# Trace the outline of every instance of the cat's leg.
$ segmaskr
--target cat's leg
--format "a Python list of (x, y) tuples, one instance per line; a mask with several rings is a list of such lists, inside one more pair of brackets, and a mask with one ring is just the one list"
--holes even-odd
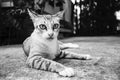
[(31, 68), (35, 68), (36, 69), (49, 71), (58, 73), (60, 75), (66, 77), (70, 77), (75, 75), (75, 73), (73, 69), (65, 66), (59, 63), (52, 60), (47, 59), (42, 57), (38, 55), (36, 54), (38, 53), (33, 53), (36, 55), (29, 56), (27, 59), (27, 63)]
[(80, 54), (69, 51), (65, 50), (61, 50), (60, 55), (59, 53), (59, 58), (63, 58), (74, 59), (87, 60), (89, 60), (93, 58), (91, 55), (87, 54)]
[(79, 45), (72, 43), (63, 43), (59, 41), (60, 42), (58, 42), (61, 49), (74, 48), (79, 48)]

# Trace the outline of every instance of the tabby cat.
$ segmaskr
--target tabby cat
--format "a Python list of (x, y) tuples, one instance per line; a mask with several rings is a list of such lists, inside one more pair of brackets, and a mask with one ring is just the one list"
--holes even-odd
[(60, 29), (60, 22), (59, 24), (60, 19), (62, 19), (64, 12), (65, 11), (61, 11), (53, 15), (42, 15), (38, 14), (33, 11), (28, 10), (28, 12), (33, 22), (34, 26), (34, 30), (31, 35), (31, 36), (26, 39), (23, 43), (23, 49), (27, 57), (27, 58), (26, 62), (29, 67), (36, 69), (50, 71), (55, 72), (62, 76), (69, 77), (74, 76), (75, 74), (74, 70), (72, 68), (62, 65), (62, 64), (55, 61), (57, 59), (66, 58), (85, 59), (90, 59), (93, 58), (89, 55), (83, 55), (71, 52), (64, 50), (66, 48), (71, 48), (71, 47), (75, 48), (79, 47), (78, 45), (70, 43), (63, 44), (62, 42), (58, 41), (57, 37)]

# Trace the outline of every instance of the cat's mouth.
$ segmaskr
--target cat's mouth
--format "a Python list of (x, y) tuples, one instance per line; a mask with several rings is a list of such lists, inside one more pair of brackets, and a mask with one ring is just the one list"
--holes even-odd
[(55, 39), (53, 38), (55, 37), (49, 37), (46, 39), (51, 40)]

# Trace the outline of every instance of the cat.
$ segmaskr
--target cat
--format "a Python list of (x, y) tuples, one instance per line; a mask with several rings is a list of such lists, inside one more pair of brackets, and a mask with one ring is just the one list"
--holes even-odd
[(59, 32), (60, 28), (60, 23), (58, 22), (62, 19), (64, 12), (65, 11), (61, 11), (53, 15), (42, 15), (36, 13), (36, 12), (28, 10), (28, 12), (32, 20), (34, 26), (34, 30), (30, 36), (23, 42), (23, 49), (27, 57), (26, 62), (29, 67), (40, 70), (44, 70), (58, 73), (60, 75), (66, 77), (70, 77), (75, 75), (75, 73), (74, 69), (63, 65), (64, 64), (59, 63), (54, 60), (64, 58), (85, 59), (91, 59), (93, 58), (89, 55), (84, 55), (66, 51), (65, 48), (76, 48), (80, 47), (76, 44), (68, 43), (63, 43), (59, 41), (57, 37), (58, 37)]

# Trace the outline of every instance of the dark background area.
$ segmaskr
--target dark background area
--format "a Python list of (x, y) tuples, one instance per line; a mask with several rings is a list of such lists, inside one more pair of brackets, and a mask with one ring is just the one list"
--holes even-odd
[[(83, 1), (72, 3), (71, 1), (71, 22), (64, 20), (61, 21), (61, 28), (62, 28), (60, 33), (59, 38), (63, 38), (75, 36), (106, 36), (115, 35), (119, 36), (120, 32), (117, 28), (120, 21), (116, 19), (115, 12), (120, 10), (120, 0), (81, 0)], [(0, 3), (5, 2), (9, 2), (13, 3), (13, 6), (8, 6), (6, 7), (1, 5), (0, 10), (0, 45), (13, 44), (21, 44), (25, 39), (25, 38), (29, 36), (33, 30), (33, 26), (32, 21), (31, 21), (26, 9), (28, 8), (33, 10), (40, 14), (46, 14), (50, 13), (45, 11), (45, 4), (48, 3), (51, 7), (55, 8), (56, 6), (59, 7), (59, 10), (63, 10), (64, 9), (63, 5), (66, 4), (66, 0), (56, 0), (58, 2), (55, 2), (55, 0), (8, 0), (9, 1), (1, 0)], [(77, 6), (75, 5), (79, 6), (80, 10), (81, 13), (79, 14), (80, 18), (75, 17), (74, 6)], [(79, 21), (80, 23), (76, 25), (73, 24), (76, 23)], [(81, 7), (83, 6), (84, 8)]]

